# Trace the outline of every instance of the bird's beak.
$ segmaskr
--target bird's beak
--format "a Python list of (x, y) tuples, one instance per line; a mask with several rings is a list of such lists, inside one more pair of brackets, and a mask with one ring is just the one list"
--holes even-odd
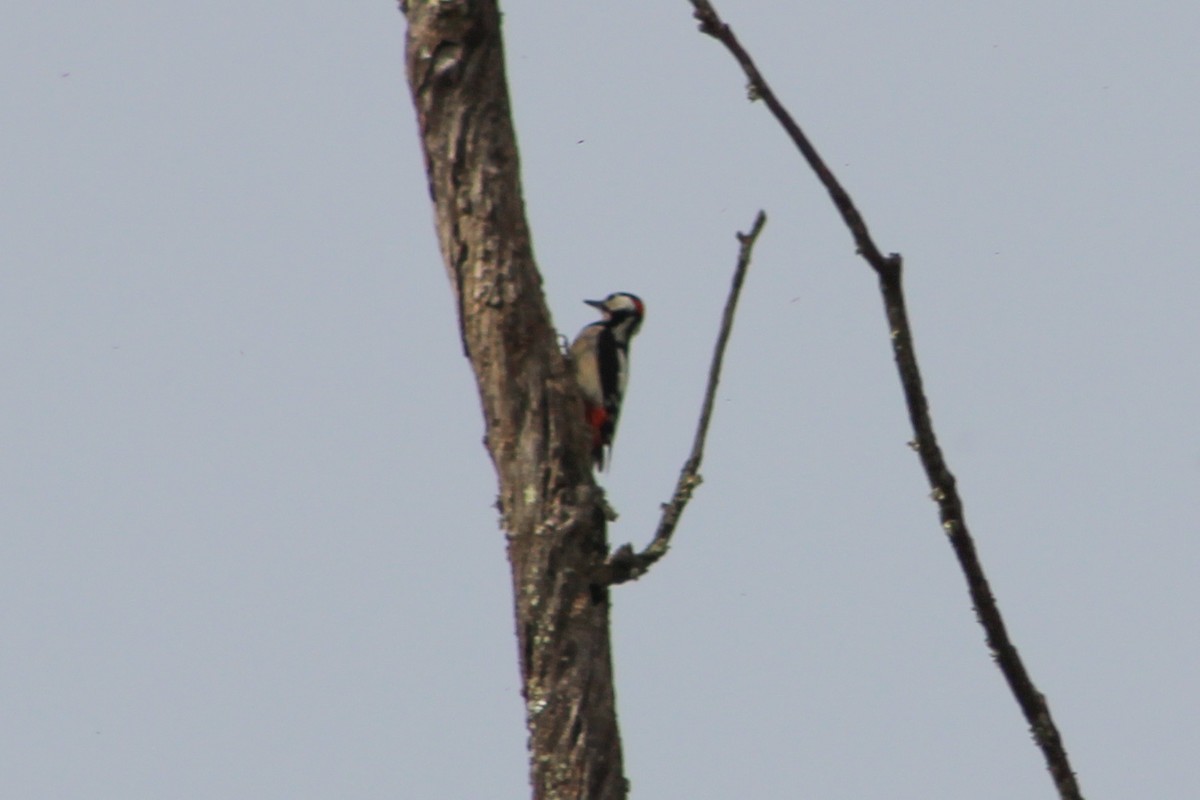
[(598, 309), (602, 311), (606, 310), (606, 308), (603, 300), (584, 300), (583, 302), (588, 305)]

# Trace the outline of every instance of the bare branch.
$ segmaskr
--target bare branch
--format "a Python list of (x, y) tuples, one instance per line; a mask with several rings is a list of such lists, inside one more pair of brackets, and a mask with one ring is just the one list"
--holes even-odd
[(766, 222), (765, 212), (759, 211), (749, 233), (737, 233), (740, 244), (739, 254), (712, 358), (704, 400), (691, 452), (684, 464), (671, 500), (663, 506), (663, 513), (654, 538), (642, 552), (635, 554), (630, 544), (621, 545), (602, 567), (601, 584), (615, 584), (637, 579), (667, 553), (673, 533), (694, 490), (702, 481), (699, 473), (705, 441), (713, 410), (724, 354), (731, 331), (737, 304), (755, 243)]
[(854, 203), (786, 109), (782, 106), (751, 58), (708, 0), (691, 0), (701, 31), (723, 43), (746, 73), (752, 96), (762, 99), (824, 185), (854, 238), (858, 252), (878, 274), (896, 362), (914, 434), (913, 446), (919, 456), (937, 504), (942, 525), (955, 552), (989, 646), (1040, 747), (1060, 797), (1069, 800), (1082, 798), (1060, 735), (1054, 723), (1046, 700), (1034, 684), (1008, 634), (970, 535), (954, 477), (947, 466), (935, 434), (914, 349), (901, 281), (902, 260), (899, 254), (881, 255)]
[(694, 15), (700, 22), (700, 30), (724, 44), (738, 62), (747, 76), (752, 97), (763, 101), (787, 133), (829, 193), (834, 204), (841, 214), (855, 241), (858, 251), (876, 271), (882, 273), (887, 267), (889, 259), (884, 257), (872, 240), (865, 222), (848, 194), (787, 110), (780, 102), (760, 72), (749, 54), (742, 46), (728, 25), (724, 23), (708, 0), (689, 0), (696, 9)]

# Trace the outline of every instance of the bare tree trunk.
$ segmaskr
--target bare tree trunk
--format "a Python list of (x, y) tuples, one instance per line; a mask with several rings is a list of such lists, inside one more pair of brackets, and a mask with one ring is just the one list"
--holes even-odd
[(487, 447), (499, 478), (499, 503), (512, 571), (534, 798), (623, 798), (627, 794), (616, 718), (610, 648), (608, 590), (595, 579), (608, 551), (602, 497), (593, 480), (581, 405), (543, 298), (524, 213), (517, 152), (505, 76), (499, 14), (495, 0), (414, 0), (400, 5), (408, 20), (406, 68), (418, 119), (441, 251), (457, 302), (463, 346), (475, 373), (483, 410)]

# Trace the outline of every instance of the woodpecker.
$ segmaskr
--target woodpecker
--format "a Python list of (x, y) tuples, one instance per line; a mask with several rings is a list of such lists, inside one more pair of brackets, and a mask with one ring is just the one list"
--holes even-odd
[(629, 343), (641, 326), (644, 316), (644, 303), (631, 293), (620, 292), (611, 294), (603, 300), (587, 300), (583, 302), (601, 311), (602, 319), (583, 328), (570, 347), (576, 379), (584, 399), (586, 420), (592, 433), (592, 456), (596, 469), (604, 469), (606, 454), (610, 454), (629, 370)]

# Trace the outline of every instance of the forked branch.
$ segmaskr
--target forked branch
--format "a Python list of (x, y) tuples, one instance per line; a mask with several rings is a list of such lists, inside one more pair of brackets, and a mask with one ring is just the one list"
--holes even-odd
[(1051, 716), (1048, 704), (1033, 682), (1008, 634), (969, 533), (955, 479), (944, 459), (935, 434), (914, 349), (901, 280), (902, 260), (898, 253), (884, 256), (871, 238), (866, 223), (850, 197), (765, 80), (754, 61), (708, 0), (690, 0), (702, 32), (720, 41), (739, 63), (748, 79), (751, 97), (763, 100), (831, 196), (856, 244), (857, 250), (878, 275), (894, 355), (914, 433), (913, 447), (919, 456), (937, 504), (942, 526), (955, 552), (990, 649), (1024, 715), (1041, 750), (1059, 794), (1065, 800), (1082, 799), (1061, 738)]

